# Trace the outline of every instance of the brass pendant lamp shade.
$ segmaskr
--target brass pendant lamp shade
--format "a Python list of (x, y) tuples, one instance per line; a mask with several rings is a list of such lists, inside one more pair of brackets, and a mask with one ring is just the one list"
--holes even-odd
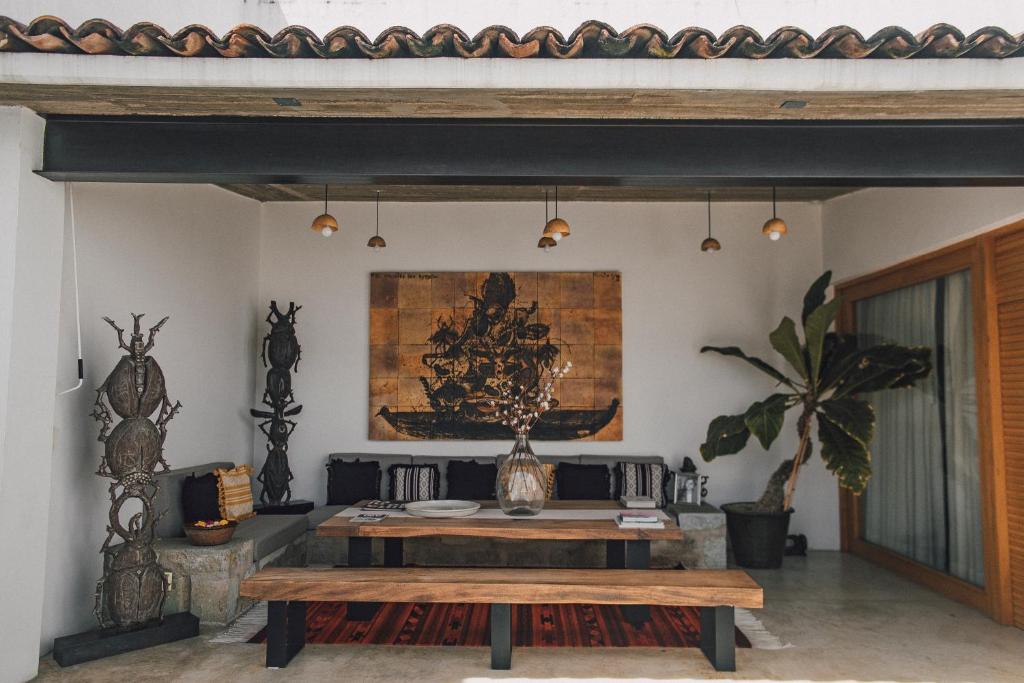
[(703, 240), (700, 247), (702, 252), (713, 253), (721, 250), (721, 245), (719, 241), (711, 236), (711, 212), (710, 191), (706, 195), (707, 208), (708, 226), (708, 237)]
[(330, 236), (339, 230), (339, 225), (336, 219), (327, 212), (328, 190), (328, 186), (325, 184), (324, 209), (324, 213), (316, 217), (311, 224), (311, 229), (326, 237)]
[(543, 249), (547, 253), (558, 244), (555, 239), (547, 234), (547, 227), (552, 222), (548, 220), (548, 192), (545, 190), (545, 232), (538, 242), (537, 247)]
[(375, 235), (368, 240), (367, 247), (371, 248), (377, 254), (387, 246), (385, 241), (379, 234), (380, 191), (376, 191), (376, 230)]
[(788, 228), (785, 222), (777, 217), (776, 210), (776, 189), (773, 185), (772, 192), (772, 218), (765, 222), (762, 228), (762, 233), (773, 241), (777, 241), (788, 232)]
[(570, 235), (570, 228), (568, 222), (558, 216), (558, 188), (556, 185), (555, 190), (555, 217), (545, 222), (544, 236), (552, 239), (556, 242)]

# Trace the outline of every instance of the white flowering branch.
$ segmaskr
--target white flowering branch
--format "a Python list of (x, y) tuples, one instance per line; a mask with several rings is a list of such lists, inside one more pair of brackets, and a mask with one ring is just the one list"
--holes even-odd
[(498, 385), (499, 397), (489, 401), (489, 405), (497, 408), (496, 415), (502, 419), (502, 424), (510, 427), (518, 434), (523, 435), (527, 434), (544, 413), (552, 409), (554, 403), (552, 393), (555, 382), (565, 376), (572, 369), (572, 362), (568, 361), (563, 365), (549, 368), (546, 382), (534, 392), (522, 385), (516, 385), (509, 380), (504, 380)]

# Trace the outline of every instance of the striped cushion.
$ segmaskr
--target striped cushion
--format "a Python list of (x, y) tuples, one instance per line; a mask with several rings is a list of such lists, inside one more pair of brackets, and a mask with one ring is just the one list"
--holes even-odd
[(248, 465), (241, 465), (232, 469), (218, 468), (213, 471), (217, 478), (218, 500), (221, 516), (226, 519), (241, 521), (254, 517), (251, 481), (252, 468)]
[(663, 507), (665, 501), (663, 487), (667, 468), (663, 464), (649, 463), (617, 462), (616, 467), (616, 498), (623, 496), (641, 496), (653, 498), (657, 507)]
[(422, 465), (403, 465), (397, 464), (391, 466), (388, 471), (390, 480), (389, 499), (400, 501), (411, 501), (434, 500), (438, 499), (440, 482), (439, 469), (436, 464)]

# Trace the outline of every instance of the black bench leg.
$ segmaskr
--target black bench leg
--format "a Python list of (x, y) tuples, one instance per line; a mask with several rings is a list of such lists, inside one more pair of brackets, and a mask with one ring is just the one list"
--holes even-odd
[[(348, 542), (348, 567), (368, 567), (372, 565), (373, 556), (372, 547), (372, 539), (368, 537), (349, 537)], [(347, 619), (354, 621), (368, 621), (373, 619), (379, 607), (379, 603), (373, 602), (349, 602), (347, 608)]]
[(509, 670), (511, 666), (511, 605), (507, 603), (491, 604), (491, 614), (490, 618), (491, 628), (491, 670)]
[[(625, 541), (625, 569), (650, 569), (650, 541), (646, 540)], [(636, 628), (641, 628), (650, 618), (650, 607), (646, 605), (627, 605), (622, 607), (623, 612), (629, 622)]]
[(402, 567), (404, 564), (404, 550), (402, 538), (385, 538), (385, 552), (384, 563), (385, 567)]
[(731, 672), (736, 670), (735, 663), (735, 641), (734, 608), (730, 606), (701, 607), (701, 637), (700, 646), (702, 651), (717, 671)]
[(307, 603), (303, 601), (270, 601), (268, 607), (268, 618), (266, 664), (266, 668), (285, 668), (292, 659), (305, 646), (306, 624), (306, 611)]

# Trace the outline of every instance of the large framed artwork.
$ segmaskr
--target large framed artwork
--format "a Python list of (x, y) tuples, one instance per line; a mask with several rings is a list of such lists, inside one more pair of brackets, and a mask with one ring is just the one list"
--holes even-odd
[(531, 430), (531, 439), (619, 441), (623, 435), (621, 275), (616, 272), (404, 272), (370, 274), (370, 387), (369, 438), (373, 440), (508, 440), (515, 435), (495, 414), (489, 403), (504, 380), (529, 387), (545, 369), (572, 361), (572, 370), (553, 387), (557, 405)]

